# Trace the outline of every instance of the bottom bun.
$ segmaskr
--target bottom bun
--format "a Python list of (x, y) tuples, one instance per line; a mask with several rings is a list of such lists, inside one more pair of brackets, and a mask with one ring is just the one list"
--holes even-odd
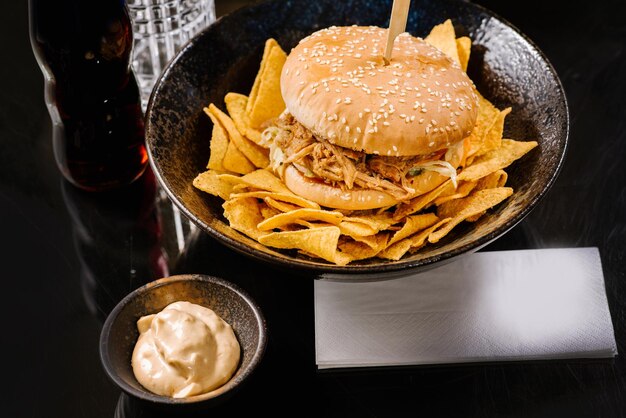
[(308, 178), (302, 174), (291, 164), (286, 167), (284, 174), (284, 180), (286, 185), (291, 191), (299, 196), (315, 202), (322, 206), (338, 209), (351, 210), (361, 210), (381, 208), (392, 206), (398, 203), (398, 200), (389, 194), (384, 192), (370, 189), (359, 189), (344, 191), (337, 187), (332, 186), (320, 181)]

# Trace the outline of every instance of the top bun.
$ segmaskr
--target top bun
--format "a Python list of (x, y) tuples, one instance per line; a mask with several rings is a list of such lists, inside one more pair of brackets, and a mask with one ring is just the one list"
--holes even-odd
[(372, 154), (395, 156), (406, 156), (426, 154), (448, 147), (469, 135), (474, 126), (477, 115), (477, 99), (472, 82), (459, 65), (443, 53), (420, 39), (403, 32), (395, 41), (391, 62), (385, 66), (383, 57), (388, 29), (353, 26), (349, 27), (331, 27), (314, 33), (301, 41), (289, 54), (281, 75), (281, 90), (288, 111), (303, 125), (317, 136), (339, 146)]

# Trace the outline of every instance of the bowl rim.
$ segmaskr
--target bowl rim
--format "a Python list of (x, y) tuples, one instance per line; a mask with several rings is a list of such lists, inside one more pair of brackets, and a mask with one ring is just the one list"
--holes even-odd
[[(174, 405), (196, 404), (219, 398), (227, 394), (244, 382), (244, 380), (252, 374), (263, 358), (267, 344), (267, 326), (265, 318), (259, 306), (243, 289), (231, 282), (215, 276), (200, 274), (181, 274), (158, 279), (148, 283), (132, 291), (121, 300), (108, 315), (101, 331), (99, 343), (100, 359), (106, 373), (113, 382), (127, 394), (150, 403)], [(259, 333), (259, 338), (249, 365), (237, 377), (233, 376), (230, 380), (223, 385), (209, 392), (186, 398), (174, 398), (152, 393), (146, 389), (140, 391), (129, 385), (114, 371), (112, 364), (109, 340), (112, 328), (120, 313), (125, 307), (131, 303), (140, 295), (170, 284), (185, 281), (195, 281), (213, 284), (224, 287), (238, 295), (251, 309), (254, 315)]]
[(163, 81), (168, 78), (172, 70), (187, 52), (209, 31), (219, 30), (219, 26), (234, 16), (248, 13), (253, 9), (268, 3), (278, 3), (282, 0), (268, 0), (247, 5), (219, 18), (187, 42), (168, 64), (159, 76), (151, 93), (145, 115), (147, 151), (151, 167), (159, 183), (169, 198), (187, 218), (193, 222), (203, 231), (230, 248), (244, 255), (279, 267), (294, 268), (313, 275), (317, 279), (360, 281), (360, 276), (367, 280), (376, 280), (375, 275), (385, 273), (398, 277), (420, 268), (427, 269), (452, 261), (456, 258), (481, 249), (508, 232), (525, 218), (537, 205), (552, 187), (561, 171), (568, 149), (571, 122), (569, 106), (564, 87), (554, 67), (543, 51), (526, 35), (510, 22), (484, 6), (462, 0), (442, 0), (446, 3), (467, 6), (497, 21), (510, 29), (524, 41), (541, 62), (554, 82), (564, 110), (563, 134), (558, 142), (560, 146), (558, 150), (559, 157), (549, 178), (543, 187), (518, 214), (505, 222), (495, 230), (471, 242), (447, 252), (416, 260), (404, 259), (376, 264), (368, 264), (340, 266), (321, 261), (301, 259), (285, 255), (279, 256), (267, 252), (255, 250), (244, 242), (232, 238), (211, 227), (188, 209), (176, 196), (155, 163), (152, 151), (152, 136), (153, 130), (152, 117), (155, 99), (163, 88)]

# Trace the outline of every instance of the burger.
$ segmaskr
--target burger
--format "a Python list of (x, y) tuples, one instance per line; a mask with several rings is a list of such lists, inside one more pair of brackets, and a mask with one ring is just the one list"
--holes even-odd
[(262, 134), (270, 150), (270, 164), (291, 191), (324, 207), (346, 210), (364, 210), (390, 207), (427, 193), (449, 179), (456, 185), (457, 170), (464, 165), (469, 147), (469, 136), (477, 119), (477, 99), (473, 83), (456, 62), (420, 38), (404, 33), (395, 40), (391, 60), (387, 63), (383, 57), (388, 30), (382, 28), (353, 26), (327, 28), (314, 33), (301, 41), (290, 53), (281, 73), (281, 92), (287, 108)]

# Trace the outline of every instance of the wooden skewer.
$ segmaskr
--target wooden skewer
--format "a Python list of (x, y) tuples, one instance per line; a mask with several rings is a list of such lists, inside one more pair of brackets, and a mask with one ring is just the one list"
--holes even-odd
[(384, 57), (385, 65), (390, 64), (394, 42), (397, 36), (402, 33), (405, 32), (410, 4), (410, 0), (394, 0), (391, 15), (387, 41)]

